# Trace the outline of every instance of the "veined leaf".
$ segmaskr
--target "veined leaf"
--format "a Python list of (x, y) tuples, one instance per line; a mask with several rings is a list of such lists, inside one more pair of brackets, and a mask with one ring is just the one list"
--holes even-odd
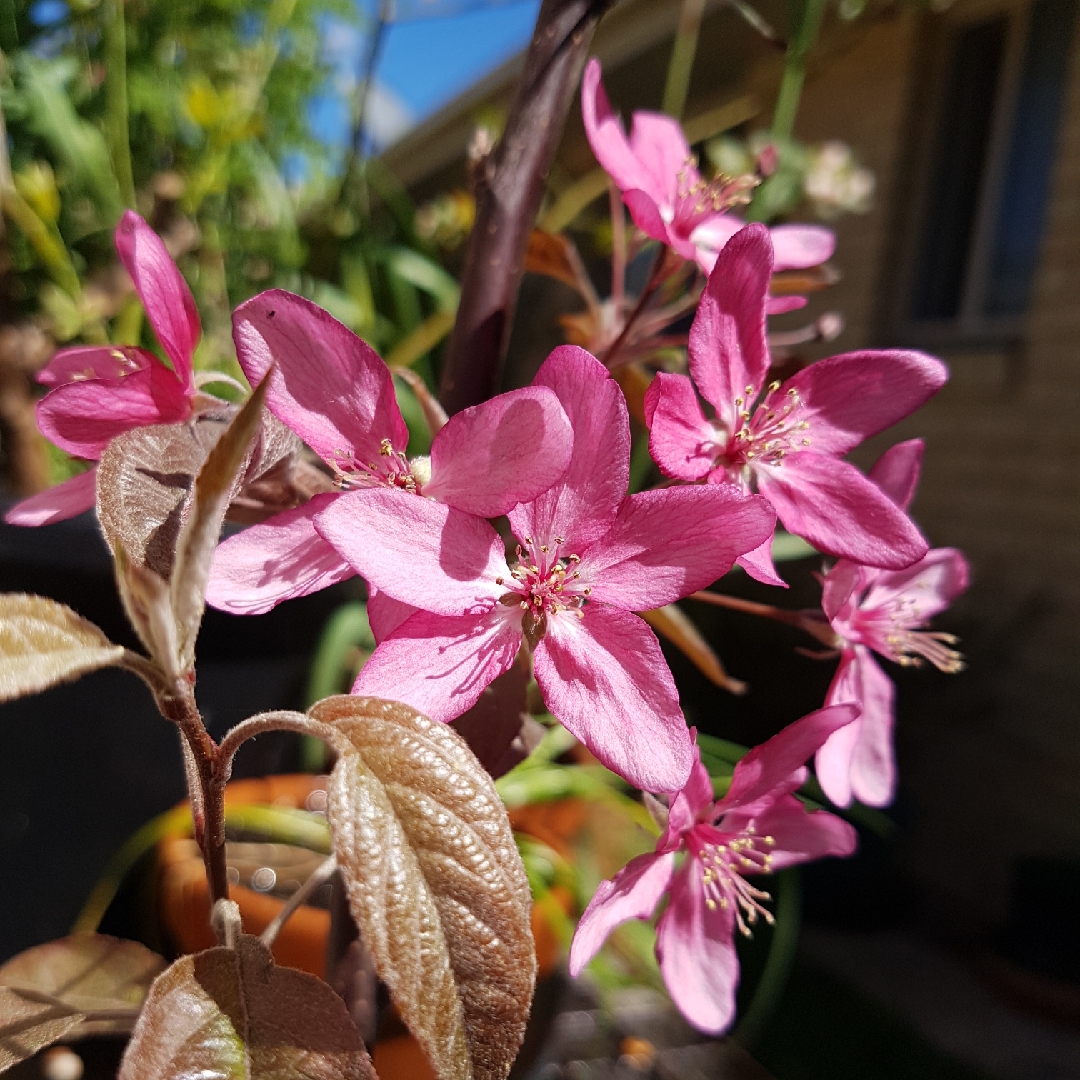
[(187, 509), (188, 496), (209, 452), (226, 429), (230, 414), (225, 406), (219, 414), (202, 416), (187, 424), (153, 425), (136, 428), (113, 439), (103, 452), (97, 474), (97, 504), (99, 521), (107, 542), (114, 549), (121, 543), (130, 560), (155, 572), (166, 581), (171, 577), (177, 542)]
[(235, 949), (220, 947), (180, 958), (154, 982), (121, 1064), (118, 1080), (178, 1080), (183, 1077), (217, 1077), (234, 1080), (376, 1080), (368, 1055), (343, 1002), (326, 983), (307, 973), (275, 965), (268, 950), (256, 938), (242, 934)]
[(6, 1070), (45, 1047), (62, 1039), (82, 1023), (83, 1018), (77, 1011), (61, 1004), (55, 1005), (28, 997), (14, 990), (0, 987), (0, 1071)]
[(0, 1072), (61, 1038), (74, 1039), (96, 1034), (125, 1034), (131, 1031), (151, 982), (165, 966), (164, 960), (138, 943), (94, 934), (79, 934), (29, 949), (0, 965)]
[(1, 594), (0, 599), (0, 702), (41, 691), (55, 684), (73, 679), (97, 669), (118, 663), (124, 654), (123, 648), (110, 642), (101, 630), (64, 605), (42, 597), (25, 594)]
[(336, 857), (346, 882), (352, 914), (404, 1021), (423, 1048), (441, 1080), (503, 1080), (521, 1044), (533, 992), (536, 966), (530, 923), (531, 905), (529, 886), (506, 813), (491, 780), (463, 740), (448, 726), (433, 722), (405, 705), (357, 696), (338, 696), (321, 701), (309, 710), (314, 719), (333, 725), (346, 739), (328, 785), (328, 814)]
[(195, 481), (192, 510), (178, 537), (174, 569), (170, 582), (171, 602), (177, 628), (180, 668), (185, 671), (193, 665), (195, 644), (205, 607), (205, 593), (211, 562), (228, 506), (237, 484), (240, 471), (258, 429), (270, 381), (264, 378), (210, 451)]

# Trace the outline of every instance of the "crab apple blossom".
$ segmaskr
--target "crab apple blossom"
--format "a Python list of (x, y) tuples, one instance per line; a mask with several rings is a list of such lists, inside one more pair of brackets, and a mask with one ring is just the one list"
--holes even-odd
[[(114, 238), (119, 257), (131, 277), (151, 325), (172, 366), (171, 370), (149, 351), (134, 346), (80, 346), (59, 351), (36, 378), (50, 390), (37, 405), (38, 428), (52, 443), (76, 457), (96, 461), (111, 439), (136, 427), (185, 421), (193, 414), (196, 391), (192, 360), (202, 331), (193, 296), (160, 238), (137, 213), (128, 210), (119, 221)], [(14, 525), (38, 526), (70, 518), (95, 506), (95, 477), (93, 469), (40, 494), (24, 499), (7, 513), (5, 520)]]
[[(765, 385), (770, 363), (765, 327), (767, 290), (772, 267), (772, 246), (766, 227), (754, 224), (739, 232), (723, 249), (709, 280), (689, 335), (689, 377), (660, 373), (650, 386), (644, 403), (652, 456), (666, 476), (758, 491), (768, 499), (787, 530), (808, 540), (821, 551), (874, 566), (900, 570), (925, 555), (928, 546), (905, 512), (855, 467), (840, 458), (864, 440), (915, 411), (945, 383), (948, 371), (940, 361), (918, 352), (899, 350), (866, 351), (836, 356), (813, 363), (783, 383)], [(757, 579), (780, 585), (766, 547), (740, 562)], [(705, 417), (697, 392), (713, 407), (714, 417)]]
[[(962, 554), (953, 548), (931, 549), (922, 559), (902, 571), (887, 571), (840, 559), (823, 579), (823, 608), (841, 649), (841, 662), (827, 694), (827, 703), (856, 702), (862, 707), (859, 720), (832, 735), (817, 754), (815, 765), (821, 786), (833, 804), (846, 806), (855, 798), (868, 805), (883, 806), (892, 801), (897, 780), (893, 747), (894, 685), (872, 656), (876, 653), (901, 665), (912, 665), (927, 660), (944, 672), (957, 672), (963, 667), (960, 654), (950, 647), (956, 640), (950, 635), (921, 629), (930, 618), (944, 610), (967, 586), (970, 572)], [(918, 479), (923, 443), (915, 439), (887, 450), (869, 475), (902, 509), (910, 504)]]
[[(728, 240), (746, 225), (739, 217), (727, 211), (730, 206), (746, 201), (751, 184), (721, 176), (709, 184), (702, 179), (679, 122), (662, 114), (640, 111), (634, 113), (629, 140), (612, 110), (602, 84), (600, 63), (594, 59), (587, 65), (582, 86), (582, 111), (587, 138), (599, 163), (619, 188), (637, 226), (649, 236), (667, 245), (684, 258), (696, 262), (706, 274), (713, 270), (718, 254)], [(836, 243), (831, 230), (815, 225), (780, 225), (770, 229), (776, 251), (774, 267), (777, 271), (815, 267), (831, 257)], [(803, 306), (805, 299), (785, 296), (771, 301), (770, 312), (776, 313)]]
[(573, 432), (554, 392), (544, 387), (530, 387), (504, 394), (454, 415), (435, 436), (429, 457), (407, 458), (408, 430), (398, 408), (392, 376), (384, 361), (360, 338), (311, 301), (281, 290), (268, 291), (239, 306), (234, 313), (234, 336), (240, 365), (253, 385), (270, 378), (267, 407), (331, 467), (338, 490), (317, 495), (305, 504), (272, 517), (221, 543), (215, 555), (206, 599), (213, 606), (245, 615), (265, 612), (284, 600), (313, 592), (356, 574), (351, 564), (315, 531), (314, 518), (340, 499), (361, 518), (368, 494), (387, 489), (444, 503), (469, 516), (495, 517), (550, 487), (564, 472), (570, 459)]
[(577, 977), (616, 926), (630, 918), (649, 919), (666, 892), (671, 899), (658, 922), (656, 951), (664, 981), (677, 1007), (692, 1024), (709, 1034), (719, 1034), (732, 1025), (739, 968), (734, 941), (736, 930), (748, 936), (758, 917), (773, 922), (765, 903), (770, 895), (747, 880), (821, 857), (851, 855), (857, 844), (855, 829), (836, 816), (823, 810), (807, 811), (793, 793), (806, 779), (805, 761), (835, 732), (842, 732), (858, 715), (858, 707), (849, 704), (829, 707), (803, 717), (748, 753), (736, 766), (728, 794), (714, 802), (712, 783), (696, 751), (689, 780), (671, 799), (667, 827), (653, 852), (637, 856), (611, 879), (603, 881), (580, 919), (570, 950), (569, 971)]
[(419, 609), (384, 638), (359, 675), (353, 692), (396, 698), (437, 720), (449, 721), (472, 706), (488, 684), (510, 667), (525, 641), (533, 652), (535, 675), (550, 711), (607, 766), (641, 788), (672, 791), (686, 781), (693, 750), (672, 677), (652, 631), (635, 613), (669, 604), (723, 575), (739, 555), (759, 545), (774, 527), (774, 517), (764, 500), (712, 486), (668, 488), (627, 496), (630, 448), (629, 419), (622, 392), (601, 363), (583, 349), (564, 345), (548, 356), (533, 384), (557, 395), (574, 429), (573, 455), (564, 476), (545, 493), (510, 510), (509, 523), (519, 541), (516, 564), (507, 564), (504, 542), (488, 522), (450, 506), (389, 489), (341, 497), (315, 516), (316, 529), (382, 594)]

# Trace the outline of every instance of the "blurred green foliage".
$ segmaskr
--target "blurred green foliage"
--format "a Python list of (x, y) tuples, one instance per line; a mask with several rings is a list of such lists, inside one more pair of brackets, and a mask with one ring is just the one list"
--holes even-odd
[(375, 163), (341, 159), (341, 149), (321, 144), (312, 134), (307, 112), (313, 95), (326, 89), (333, 75), (323, 57), (321, 39), (333, 20), (355, 23), (359, 12), (352, 0), (76, 0), (49, 5), (56, 20), (40, 26), (42, 9), (25, 0), (0, 0), (0, 92), (9, 161), (0, 160), (0, 201), (5, 217), (6, 270), (0, 324), (35, 319), (55, 341), (154, 345), (139, 306), (117, 266), (111, 233), (126, 205), (135, 207), (165, 239), (194, 293), (205, 328), (195, 366), (235, 371), (229, 314), (238, 303), (269, 287), (289, 288), (323, 305), (385, 355), (405, 340), (402, 356), (430, 379), (427, 356), (457, 305), (457, 286), (413, 230), (414, 208), (401, 187)]

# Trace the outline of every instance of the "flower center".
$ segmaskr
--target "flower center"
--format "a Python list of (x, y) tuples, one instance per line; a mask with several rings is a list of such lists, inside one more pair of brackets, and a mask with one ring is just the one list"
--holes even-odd
[(507, 582), (501, 577), (495, 579), (497, 585), (507, 584), (510, 590), (498, 599), (505, 606), (519, 606), (522, 612), (522, 632), (533, 650), (546, 634), (548, 616), (570, 611), (580, 618), (584, 617), (582, 609), (591, 592), (590, 587), (577, 585), (581, 573), (576, 569), (581, 557), (575, 554), (560, 555), (559, 550), (567, 541), (558, 536), (549, 544), (534, 545), (530, 537), (516, 548), (517, 563), (511, 570), (511, 581)]
[(774, 921), (773, 915), (762, 904), (772, 898), (770, 894), (749, 884), (743, 875), (771, 873), (772, 856), (768, 849), (776, 845), (772, 836), (758, 837), (752, 822), (740, 833), (727, 836), (718, 843), (691, 835), (691, 854), (696, 857), (706, 904), (709, 910), (726, 909), (733, 905), (737, 925), (741, 933), (750, 937), (752, 926), (760, 915), (770, 926)]
[(723, 465), (745, 483), (749, 481), (749, 471), (756, 466), (779, 468), (787, 454), (806, 449), (811, 445), (810, 430), (811, 425), (798, 390), (792, 387), (781, 393), (779, 381), (773, 381), (765, 397), (751, 413), (750, 406), (754, 393), (754, 387), (746, 387), (745, 396), (736, 397), (735, 404), (741, 424), (727, 439), (726, 445), (721, 438), (718, 442), (723, 448), (717, 457), (717, 463)]
[(364, 462), (345, 450), (336, 451), (331, 465), (335, 472), (334, 483), (338, 489), (347, 490), (364, 487), (388, 486), (400, 488), (412, 494), (422, 494), (422, 485), (430, 479), (430, 466), (426, 458), (418, 458), (410, 462), (404, 453), (393, 448), (389, 439), (382, 439), (380, 446), (380, 461)]
[(879, 607), (858, 610), (853, 621), (857, 634), (879, 652), (903, 666), (919, 666), (926, 660), (945, 673), (955, 674), (964, 669), (964, 661), (960, 652), (950, 647), (959, 641), (953, 634), (916, 629), (927, 621), (920, 609), (917, 596), (900, 594)]
[(757, 177), (748, 174), (733, 177), (720, 172), (712, 181), (705, 181), (698, 170), (698, 158), (692, 154), (677, 173), (675, 218), (689, 231), (703, 219), (750, 202), (752, 190), (760, 183)]

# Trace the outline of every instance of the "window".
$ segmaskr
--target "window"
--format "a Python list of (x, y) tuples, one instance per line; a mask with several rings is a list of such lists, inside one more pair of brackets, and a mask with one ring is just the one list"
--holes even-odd
[(930, 118), (928, 149), (922, 161), (922, 199), (907, 253), (907, 288), (901, 290), (900, 336), (919, 344), (942, 345), (953, 341), (1004, 340), (1019, 336), (1030, 299), (1049, 193), (1077, 0), (1033, 0), (1022, 6), (986, 8), (965, 16), (963, 5), (944, 19), (929, 82), (937, 107), (924, 107)]

